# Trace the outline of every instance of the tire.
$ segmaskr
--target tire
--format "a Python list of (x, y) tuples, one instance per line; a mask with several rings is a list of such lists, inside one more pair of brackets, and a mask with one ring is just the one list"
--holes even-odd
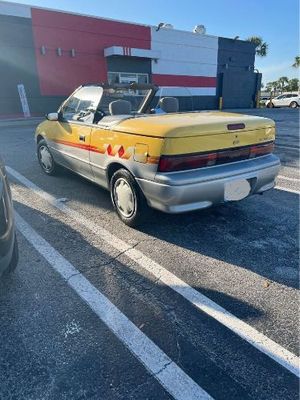
[(57, 173), (58, 167), (54, 160), (52, 155), (46, 142), (44, 139), (43, 139), (38, 142), (37, 147), (37, 154), (39, 163), (44, 173), (48, 175), (54, 175)]
[(149, 213), (149, 208), (146, 200), (142, 192), (134, 178), (127, 170), (122, 168), (116, 171), (113, 175), (110, 181), (110, 190), (113, 206), (122, 222), (131, 227), (135, 227), (142, 224), (145, 219), (146, 214)]
[(274, 108), (274, 104), (271, 102), (269, 102), (267, 106), (267, 108)]
[(295, 101), (294, 101), (290, 103), (289, 107), (292, 108), (297, 108), (298, 106), (297, 102)]
[(14, 246), (12, 256), (11, 261), (9, 265), (5, 271), (5, 274), (9, 274), (13, 272), (16, 268), (18, 263), (19, 257), (19, 253), (18, 246), (17, 237), (15, 236)]

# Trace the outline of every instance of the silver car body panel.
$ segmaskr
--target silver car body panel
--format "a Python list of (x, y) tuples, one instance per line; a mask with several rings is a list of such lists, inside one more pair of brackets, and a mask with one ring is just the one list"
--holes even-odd
[(201, 209), (225, 202), (224, 192), (226, 183), (236, 180), (247, 180), (250, 184), (251, 190), (249, 195), (262, 193), (274, 187), (276, 177), (280, 167), (280, 162), (277, 156), (271, 154), (254, 159), (236, 162), (229, 164), (181, 172), (160, 174), (156, 175), (155, 181), (151, 181), (137, 178), (137, 180), (150, 206), (168, 213), (178, 213)]
[[(0, 158), (0, 201), (5, 196), (7, 200), (6, 205), (6, 220), (5, 224), (6, 228), (2, 233), (0, 237), (0, 277), (9, 265), (11, 261), (15, 242), (15, 230), (13, 210), (12, 200), (10, 194), (9, 186), (8, 182), (6, 178), (6, 173), (3, 165)], [(0, 225), (5, 222), (0, 219)]]

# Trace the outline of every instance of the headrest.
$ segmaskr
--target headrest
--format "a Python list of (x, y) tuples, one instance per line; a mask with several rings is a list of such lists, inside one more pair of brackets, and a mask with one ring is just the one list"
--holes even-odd
[(169, 113), (173, 113), (178, 112), (179, 108), (179, 103), (177, 98), (173, 97), (162, 97), (159, 102), (159, 106), (164, 112)]
[(129, 101), (123, 100), (118, 100), (111, 102), (109, 105), (109, 111), (111, 115), (120, 115), (131, 114), (131, 104)]

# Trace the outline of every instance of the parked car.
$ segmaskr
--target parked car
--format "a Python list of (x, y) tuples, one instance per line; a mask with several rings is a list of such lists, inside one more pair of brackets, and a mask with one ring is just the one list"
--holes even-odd
[(275, 107), (287, 107), (296, 108), (300, 106), (300, 98), (299, 94), (295, 93), (287, 93), (275, 97), (266, 101), (266, 106), (270, 108)]
[(264, 107), (266, 104), (267, 100), (271, 99), (270, 98), (270, 96), (261, 96), (259, 100), (259, 105), (260, 107)]
[(18, 261), (18, 246), (15, 229), (13, 207), (11, 193), (4, 165), (0, 158), (0, 276), (5, 272), (12, 272), (16, 268)]
[(43, 171), (48, 175), (55, 174), (59, 166), (63, 166), (110, 190), (113, 205), (122, 221), (131, 226), (138, 225), (148, 206), (169, 213), (178, 213), (201, 209), (224, 202), (240, 200), (254, 194), (260, 194), (274, 187), (275, 179), (281, 162), (273, 153), (275, 134), (275, 124), (271, 119), (216, 111), (202, 112), (178, 112), (178, 100), (172, 96), (159, 99), (159, 105), (164, 113), (151, 115), (150, 111), (156, 103), (156, 87), (151, 85), (100, 85), (87, 85), (79, 87), (61, 106), (57, 112), (48, 114), (47, 119), (38, 126), (35, 136), (39, 163)]

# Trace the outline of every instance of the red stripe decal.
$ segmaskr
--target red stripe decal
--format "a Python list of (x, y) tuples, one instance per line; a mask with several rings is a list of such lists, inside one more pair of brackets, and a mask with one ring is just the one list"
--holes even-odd
[(79, 148), (85, 150), (99, 153), (104, 154), (105, 152), (105, 151), (100, 149), (95, 146), (87, 145), (88, 144), (75, 143), (63, 140), (54, 140), (54, 142), (60, 144), (72, 147)]
[(152, 79), (153, 83), (159, 86), (175, 86), (196, 87), (216, 87), (217, 82), (215, 77), (196, 76), (178, 75), (153, 74)]
[(95, 146), (80, 143), (76, 143), (58, 139), (59, 140), (52, 140), (56, 143), (61, 144), (67, 146), (78, 148), (89, 151), (102, 154), (108, 153), (106, 154), (113, 157), (118, 156), (119, 158), (128, 159), (132, 156), (132, 147), (128, 147), (126, 150), (122, 145), (116, 145), (112, 148), (111, 144), (105, 145), (102, 149)]

